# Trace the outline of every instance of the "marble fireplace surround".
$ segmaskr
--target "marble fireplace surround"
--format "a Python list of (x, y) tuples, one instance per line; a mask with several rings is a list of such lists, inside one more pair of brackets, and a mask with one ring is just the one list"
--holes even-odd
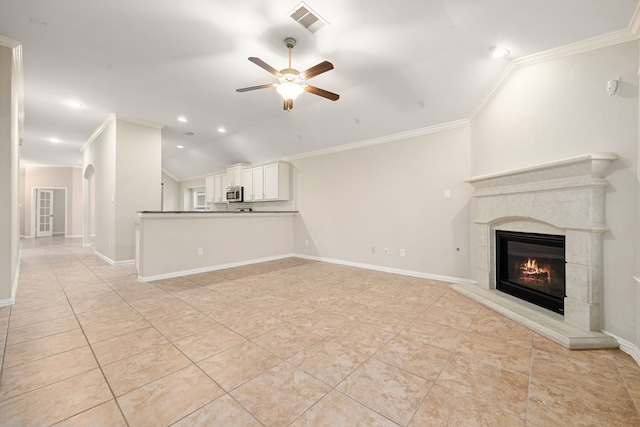
[[(473, 205), (472, 245), (477, 246), (476, 284), (454, 284), (454, 289), (570, 349), (613, 348), (619, 346), (615, 339), (601, 332), (603, 283), (602, 246), (601, 234), (607, 230), (604, 220), (605, 195), (603, 190), (608, 184), (603, 175), (609, 164), (618, 157), (612, 153), (590, 153), (582, 155), (500, 173), (469, 178), (464, 181), (474, 186)], [(539, 233), (565, 236), (566, 276), (566, 291), (564, 316), (496, 290), (495, 230)]]

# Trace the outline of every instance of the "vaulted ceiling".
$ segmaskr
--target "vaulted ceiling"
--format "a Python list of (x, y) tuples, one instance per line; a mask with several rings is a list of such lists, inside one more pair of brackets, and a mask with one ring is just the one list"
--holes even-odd
[[(3, 0), (0, 4), (0, 34), (22, 42), (25, 72), (25, 134), (21, 156), (24, 164), (81, 165), (80, 148), (110, 113), (163, 124), (163, 169), (180, 179), (216, 171), (236, 162), (253, 163), (401, 133), (467, 118), (510, 62), (535, 53), (628, 28), (640, 0), (327, 0), (309, 0), (305, 3), (328, 23), (312, 33), (288, 15), (301, 3), (297, 0), (115, 0), (103, 1), (71, 0)], [(246, 59), (258, 57), (278, 70), (287, 67), (286, 37), (296, 38), (292, 67), (302, 71), (326, 59), (336, 68), (314, 78), (309, 83), (341, 95), (336, 103), (306, 92), (299, 96), (290, 112), (283, 111), (282, 99), (273, 88), (241, 93), (236, 88), (277, 82), (275, 77)], [(496, 59), (488, 54), (491, 46), (506, 46), (511, 55)]]

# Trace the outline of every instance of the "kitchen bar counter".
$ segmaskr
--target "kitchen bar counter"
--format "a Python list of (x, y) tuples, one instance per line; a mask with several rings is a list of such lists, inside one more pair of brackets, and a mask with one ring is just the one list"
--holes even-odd
[(136, 235), (136, 265), (139, 281), (149, 281), (198, 273), (288, 257), (292, 256), (294, 223), (298, 211), (139, 211)]
[(249, 211), (247, 210), (241, 210), (219, 211), (207, 211), (198, 210), (194, 211), (138, 211), (138, 214), (200, 214), (275, 214), (284, 214), (289, 213), (294, 214), (299, 212), (297, 211), (291, 211), (269, 210), (262, 210), (258, 211), (254, 210)]

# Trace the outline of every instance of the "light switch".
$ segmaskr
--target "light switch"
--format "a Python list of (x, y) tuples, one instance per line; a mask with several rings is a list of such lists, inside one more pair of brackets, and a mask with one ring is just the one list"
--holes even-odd
[(451, 197), (451, 191), (449, 190), (444, 190), (444, 198), (446, 199), (450, 199)]

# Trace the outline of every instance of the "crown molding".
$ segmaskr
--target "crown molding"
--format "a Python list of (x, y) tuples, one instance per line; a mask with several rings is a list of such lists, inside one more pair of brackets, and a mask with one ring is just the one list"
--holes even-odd
[(167, 175), (168, 176), (175, 181), (179, 183), (180, 183), (181, 180), (177, 178), (177, 177), (170, 172), (163, 168), (161, 170), (163, 174)]
[(69, 165), (47, 164), (29, 164), (21, 163), (20, 166), (22, 168), (75, 168), (82, 169), (82, 165)]
[(15, 48), (21, 45), (19, 42), (8, 37), (1, 35), (0, 36), (0, 46), (3, 46), (9, 48)]
[(400, 140), (457, 129), (468, 126), (471, 123), (465, 119), (455, 121), (399, 133), (357, 142), (328, 148), (289, 156), (284, 157), (279, 160), (284, 161), (291, 161), (306, 158), (346, 151), (390, 142)]

